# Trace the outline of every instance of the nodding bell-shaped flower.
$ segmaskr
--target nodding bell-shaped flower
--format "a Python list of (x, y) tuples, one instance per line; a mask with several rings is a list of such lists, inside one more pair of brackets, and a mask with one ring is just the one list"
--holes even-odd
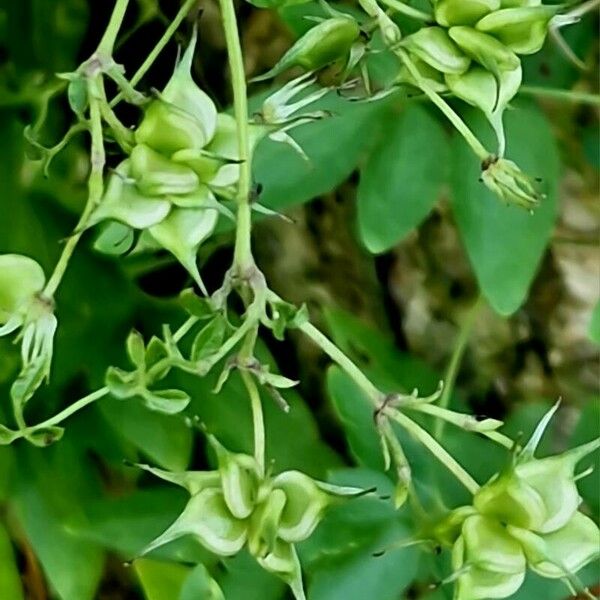
[(422, 61), (442, 73), (462, 74), (469, 68), (471, 61), (450, 37), (443, 27), (424, 27), (403, 39), (401, 43), (409, 52), (417, 57)]
[(530, 531), (509, 525), (507, 529), (511, 536), (521, 543), (530, 568), (541, 576), (549, 578), (561, 578), (571, 579), (576, 572), (600, 556), (600, 530), (594, 521), (580, 512), (576, 512), (566, 525), (557, 530), (550, 533), (539, 535)]
[(557, 13), (561, 7), (557, 5), (553, 6), (538, 5), (503, 9), (484, 16), (476, 25), (476, 29), (493, 36), (515, 53), (526, 55), (538, 52), (542, 47), (548, 33), (550, 21)]
[(27, 312), (34, 298), (41, 293), (45, 285), (46, 279), (42, 267), (34, 260), (26, 256), (15, 254), (1, 254), (0, 259), (0, 336), (9, 334), (21, 327), (25, 321)]
[(292, 46), (272, 69), (260, 76), (253, 78), (253, 82), (263, 81), (274, 77), (290, 68), (298, 66), (309, 72), (314, 72), (339, 60), (347, 61), (353, 45), (360, 37), (360, 28), (356, 20), (349, 15), (338, 13), (338, 15), (323, 21), (308, 31), (299, 39)]
[(441, 26), (450, 27), (456, 25), (473, 25), (480, 19), (488, 14), (498, 10), (501, 4), (500, 0), (439, 0), (435, 1), (434, 14), (436, 20)]
[(205, 147), (215, 134), (217, 122), (217, 110), (209, 96), (197, 86), (191, 75), (192, 64), (197, 36), (195, 31), (187, 49), (162, 93), (147, 106), (143, 119), (135, 133), (136, 142), (150, 147), (154, 150), (169, 157), (174, 153), (180, 150), (193, 148), (198, 149)]
[(472, 515), (465, 520), (459, 537), (455, 543), (452, 552), (452, 563), (456, 581), (455, 600), (476, 600), (494, 598), (504, 598), (516, 592), (524, 581), (526, 570), (526, 558), (520, 543), (511, 537), (499, 522), (479, 515)]
[(577, 512), (580, 502), (574, 470), (578, 462), (586, 456), (600, 447), (600, 438), (559, 455), (540, 459), (534, 458), (533, 454), (541, 436), (557, 406), (555, 406), (541, 421), (527, 446), (505, 472), (493, 478), (478, 491), (474, 498), (474, 506), (480, 513), (516, 527), (542, 534), (547, 534), (557, 531), (566, 525)]
[(507, 204), (520, 206), (531, 211), (539, 204), (542, 196), (536, 189), (531, 178), (521, 171), (513, 161), (492, 156), (482, 164), (482, 181), (488, 188)]

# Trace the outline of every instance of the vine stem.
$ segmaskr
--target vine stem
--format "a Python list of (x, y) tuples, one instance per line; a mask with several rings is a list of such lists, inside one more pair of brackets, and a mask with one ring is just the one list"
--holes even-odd
[(234, 110), (237, 126), (237, 133), (238, 151), (240, 163), (240, 174), (237, 191), (237, 201), (238, 205), (234, 254), (234, 264), (239, 271), (243, 273), (254, 265), (254, 261), (251, 249), (251, 208), (250, 203), (251, 171), (248, 117), (248, 104), (245, 72), (242, 51), (233, 0), (219, 0), (221, 10), (226, 41), (234, 101)]
[(262, 477), (265, 473), (265, 428), (261, 397), (255, 382), (250, 373), (245, 370), (241, 370), (240, 373), (245, 386), (250, 398), (253, 420), (254, 444), (254, 455)]
[(129, 2), (129, 0), (116, 0), (115, 6), (111, 15), (109, 23), (105, 31), (97, 49), (97, 53), (105, 54), (107, 56), (111, 56), (113, 52), (118, 33), (122, 25)]
[[(198, 0), (186, 0), (157, 43), (131, 78), (130, 83), (132, 88), (136, 86), (151, 67), (155, 61), (172, 37), (186, 16)], [(111, 100), (109, 106), (113, 108), (124, 99), (124, 92), (120, 92)]]
[[(469, 310), (461, 326), (444, 378), (444, 387), (438, 405), (442, 408), (447, 408), (449, 404), (450, 399), (458, 373), (476, 317), (483, 303), (480, 295), (473, 305)], [(434, 431), (434, 435), (438, 440), (442, 436), (445, 423), (443, 420), (438, 420), (435, 425)]]
[(587, 104), (594, 106), (600, 106), (600, 95), (591, 93), (580, 92), (572, 90), (568, 90), (535, 86), (522, 85), (519, 90), (519, 93), (522, 94), (560, 101)]
[(437, 441), (434, 437), (410, 418), (398, 411), (386, 411), (386, 414), (406, 430), (429, 450), (463, 485), (473, 495), (478, 491), (480, 486), (471, 476)]
[(88, 181), (88, 199), (74, 233), (67, 241), (52, 274), (43, 291), (43, 295), (49, 298), (53, 297), (60, 284), (65, 273), (69, 262), (83, 233), (83, 229), (95, 207), (100, 203), (103, 192), (103, 173), (105, 162), (105, 153), (103, 140), (101, 103), (104, 96), (104, 91), (101, 74), (97, 73), (88, 79), (88, 91), (90, 110), (91, 156), (91, 169)]

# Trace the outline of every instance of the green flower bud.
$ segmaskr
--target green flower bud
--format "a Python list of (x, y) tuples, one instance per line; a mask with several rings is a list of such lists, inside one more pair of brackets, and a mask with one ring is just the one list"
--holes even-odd
[[(431, 89), (438, 93), (442, 93), (446, 92), (448, 88), (444, 78), (444, 74), (427, 63), (415, 57), (413, 61), (422, 78), (424, 79)], [(402, 65), (395, 81), (396, 83), (410, 85), (419, 89), (418, 83), (405, 65)]]
[(230, 511), (226, 502), (224, 494), (219, 488), (207, 488), (192, 496), (181, 514), (177, 519), (166, 531), (144, 548), (141, 554), (145, 555), (159, 547), (186, 535), (191, 535), (208, 550), (220, 556), (230, 556), (238, 553), (245, 544), (247, 535), (247, 522), (235, 518)]
[(574, 470), (577, 463), (588, 454), (600, 447), (600, 440), (596, 440), (557, 456), (540, 459), (530, 459), (519, 463), (507, 472), (494, 478), (480, 489), (474, 498), (474, 506), (482, 514), (493, 517), (513, 526), (544, 534), (554, 532), (565, 526), (577, 511), (580, 501), (575, 481)]
[(170, 156), (176, 151), (188, 148), (203, 148), (212, 138), (215, 132), (217, 120), (217, 112), (214, 104), (207, 94), (198, 87), (191, 76), (192, 63), (196, 42), (196, 32), (180, 62), (159, 98), (151, 102), (145, 112), (143, 120), (135, 133), (137, 143), (145, 144), (160, 153)]
[(453, 567), (457, 576), (455, 597), (459, 600), (475, 600), (493, 598), (504, 598), (516, 592), (523, 582), (526, 570), (526, 559), (520, 544), (509, 535), (504, 527), (495, 521), (475, 514), (465, 520), (461, 534), (453, 547), (452, 558)]
[(438, 27), (425, 27), (406, 37), (402, 42), (407, 50), (435, 69), (443, 73), (448, 73), (461, 74), (467, 71), (471, 61), (459, 48), (448, 35), (445, 29)]
[(540, 575), (549, 578), (567, 578), (600, 556), (600, 531), (594, 521), (577, 511), (570, 520), (561, 528), (551, 533), (539, 535), (521, 528), (509, 526), (507, 531), (522, 544), (530, 568)]
[(169, 215), (160, 222), (148, 229), (151, 238), (164, 248), (173, 254), (192, 276), (198, 285), (205, 291), (196, 261), (198, 250), (202, 242), (211, 235), (215, 228), (218, 220), (218, 213), (215, 209), (195, 208), (181, 208), (177, 207), (172, 209)]
[(306, 539), (310, 536), (321, 520), (326, 509), (341, 498), (360, 495), (364, 492), (357, 488), (336, 486), (315, 480), (298, 471), (287, 471), (276, 476), (273, 481), (273, 489), (283, 491), (287, 499), (281, 515), (278, 532), (279, 537), (288, 542), (298, 542)]
[(130, 154), (131, 176), (135, 179), (136, 185), (142, 194), (152, 196), (162, 196), (172, 194), (186, 194), (194, 191), (199, 185), (199, 179), (192, 169), (172, 161), (143, 144), (137, 144)]
[(33, 298), (43, 290), (46, 280), (44, 272), (40, 265), (34, 260), (26, 256), (15, 254), (1, 254), (0, 262), (0, 335), (5, 335), (17, 329), (22, 323), (27, 309)]
[(536, 207), (539, 203), (541, 196), (535, 188), (533, 182), (527, 175), (523, 173), (515, 163), (509, 160), (501, 158), (492, 157), (482, 165), (482, 181), (488, 188), (507, 204), (519, 206), (531, 210)]
[(507, 8), (488, 15), (479, 21), (476, 25), (476, 29), (492, 35), (517, 54), (532, 54), (538, 52), (543, 45), (548, 31), (550, 21), (556, 14), (561, 6), (536, 6), (520, 8)]
[(518, 56), (503, 44), (493, 37), (470, 27), (462, 26), (454, 26), (447, 31), (449, 35), (465, 54), (477, 62), (496, 75), (500, 70), (512, 70), (516, 69), (521, 65)]
[(286, 582), (290, 587), (296, 600), (306, 600), (303, 587), (300, 563), (294, 546), (278, 539), (272, 551), (263, 557), (257, 557), (258, 563), (266, 570), (276, 575)]
[(449, 74), (444, 77), (448, 88), (455, 96), (480, 109), (486, 116), (496, 133), (499, 145), (498, 154), (503, 156), (505, 148), (505, 137), (503, 125), (503, 113), (508, 104), (518, 91), (522, 80), (522, 70), (520, 65), (514, 70), (501, 71), (497, 80), (492, 73), (482, 67), (475, 65), (462, 75), (455, 75)]
[(266, 73), (251, 80), (255, 82), (262, 81), (274, 77), (292, 67), (298, 66), (308, 71), (315, 71), (341, 59), (346, 59), (353, 45), (358, 39), (360, 35), (360, 29), (358, 24), (351, 16), (338, 16), (325, 20), (308, 31), (289, 49), (275, 66)]
[(244, 519), (250, 516), (256, 504), (260, 474), (258, 466), (254, 457), (244, 454), (231, 453), (221, 445), (214, 436), (209, 436), (209, 440), (216, 453), (221, 475), (223, 492), (226, 504), (233, 515), (238, 518)]
[(456, 25), (474, 25), (479, 19), (492, 12), (500, 9), (500, 0), (437, 0), (434, 11), (436, 20), (441, 26), (450, 27)]
[(109, 179), (102, 201), (92, 213), (88, 222), (88, 228), (105, 220), (112, 220), (117, 221), (135, 229), (145, 229), (161, 222), (169, 213), (171, 209), (171, 203), (164, 199), (148, 197), (140, 192), (134, 182), (130, 177), (131, 165), (129, 160), (124, 160), (116, 169)]

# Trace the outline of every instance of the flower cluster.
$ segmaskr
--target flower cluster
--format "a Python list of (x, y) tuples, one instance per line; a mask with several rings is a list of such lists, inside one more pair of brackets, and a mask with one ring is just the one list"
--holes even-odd
[(475, 600), (489, 598), (505, 598), (515, 593), (523, 583), (527, 568), (544, 577), (562, 579), (573, 590), (582, 587), (574, 574), (600, 555), (600, 531), (595, 522), (578, 510), (581, 501), (576, 485), (575, 466), (584, 457), (600, 447), (599, 439), (556, 456), (540, 459), (534, 458), (533, 452), (552, 412), (539, 425), (530, 443), (504, 472), (495, 476), (475, 494), (472, 506), (456, 509), (438, 525), (436, 536), (440, 542), (452, 546), (453, 577), (456, 581), (455, 600)]
[[(434, 4), (435, 25), (423, 28), (403, 39), (402, 45), (411, 55), (421, 79), (438, 93), (448, 92), (483, 111), (497, 133), (499, 147), (498, 155), (502, 156), (506, 147), (502, 121), (503, 112), (520, 87), (522, 78), (520, 55), (534, 54), (542, 47), (552, 18), (561, 7), (541, 5), (541, 1), (519, 0), (437, 0)], [(420, 82), (405, 64), (399, 75), (399, 81), (420, 87)]]
[(134, 134), (135, 143), (128, 157), (115, 170), (109, 180), (102, 200), (86, 225), (91, 226), (107, 220), (122, 224), (119, 228), (113, 225), (114, 231), (123, 238), (122, 225), (132, 230), (143, 230), (138, 246), (145, 248), (161, 247), (171, 252), (191, 274), (199, 286), (204, 289), (196, 263), (196, 256), (199, 246), (215, 229), (219, 212), (228, 213), (227, 209), (216, 199), (216, 195), (227, 197), (239, 177), (238, 151), (235, 119), (227, 114), (218, 114), (213, 101), (192, 81), (191, 70), (195, 46), (195, 35), (163, 91), (146, 106), (143, 118)]
[(230, 452), (210, 434), (208, 439), (216, 454), (218, 469), (213, 471), (173, 473), (142, 465), (141, 467), (157, 476), (187, 489), (191, 496), (182, 513), (170, 527), (143, 550), (144, 554), (185, 535), (191, 535), (210, 551), (222, 557), (233, 556), (246, 547), (264, 569), (278, 576), (288, 584), (297, 600), (305, 599), (300, 564), (294, 545), (309, 537), (322, 519), (327, 508), (345, 498), (363, 495), (363, 489), (336, 486), (315, 480), (300, 471), (287, 471), (274, 476), (263, 474), (255, 458), (250, 455)]

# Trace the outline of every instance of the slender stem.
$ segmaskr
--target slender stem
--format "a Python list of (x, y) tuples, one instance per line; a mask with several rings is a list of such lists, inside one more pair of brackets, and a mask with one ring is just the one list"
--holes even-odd
[[(170, 40), (186, 16), (190, 11), (192, 7), (199, 0), (186, 0), (171, 23), (169, 25), (160, 39), (130, 80), (130, 84), (132, 88), (136, 86), (153, 64), (159, 55)], [(124, 95), (121, 91), (110, 103), (111, 109), (124, 99)]]
[(430, 14), (410, 6), (399, 0), (382, 0), (382, 3), (397, 12), (412, 18), (429, 23), (434, 23), (434, 17)]
[(253, 420), (254, 442), (254, 455), (262, 477), (265, 473), (265, 429), (264, 418), (261, 399), (258, 389), (254, 380), (250, 373), (245, 370), (240, 370), (241, 376), (250, 397)]
[(587, 104), (594, 106), (600, 106), (600, 95), (591, 93), (580, 92), (572, 90), (568, 90), (535, 86), (522, 85), (519, 90), (519, 93), (534, 96), (551, 99), (559, 101)]
[(432, 89), (421, 75), (418, 69), (406, 51), (401, 48), (396, 48), (395, 52), (405, 65), (417, 83), (419, 87), (428, 97), (442, 112), (462, 136), (480, 160), (483, 161), (489, 158), (491, 154), (483, 145), (462, 119), (439, 94)]
[(91, 169), (88, 181), (88, 199), (78, 223), (75, 232), (67, 241), (52, 274), (43, 291), (43, 295), (52, 298), (58, 288), (67, 268), (70, 259), (83, 233), (84, 228), (94, 208), (100, 203), (103, 192), (103, 173), (105, 162), (105, 152), (103, 139), (101, 105), (104, 93), (101, 73), (96, 73), (88, 79), (88, 90), (90, 109), (91, 157)]
[(361, 388), (376, 407), (379, 407), (382, 399), (382, 394), (351, 359), (310, 322), (306, 322), (298, 328), (316, 344), (353, 379), (356, 384)]
[[(456, 340), (453, 352), (444, 377), (444, 387), (439, 402), (439, 406), (447, 409), (458, 373), (467, 345), (476, 317), (483, 303), (481, 295), (470, 309), (460, 328), (458, 336)], [(445, 423), (442, 419), (436, 422), (434, 429), (434, 435), (437, 439), (441, 439)]]
[(237, 199), (238, 205), (236, 234), (234, 254), (234, 263), (239, 270), (243, 272), (254, 265), (251, 248), (251, 213), (250, 198), (251, 176), (251, 162), (249, 138), (247, 91), (244, 65), (238, 29), (233, 0), (219, 0), (220, 4), (227, 47), (234, 99), (234, 112), (237, 124), (237, 131), (238, 153), (240, 162), (240, 174), (237, 190)]
[(121, 27), (130, 0), (117, 0), (108, 25), (105, 31), (98, 47), (97, 52), (110, 56), (112, 55), (117, 35)]
[(399, 424), (426, 447), (464, 486), (471, 494), (475, 494), (479, 489), (479, 485), (471, 476), (437, 441), (434, 437), (407, 416), (398, 411), (390, 411), (385, 413)]
[(178, 343), (193, 327), (199, 320), (199, 318), (194, 316), (190, 316), (173, 334), (173, 340)]

